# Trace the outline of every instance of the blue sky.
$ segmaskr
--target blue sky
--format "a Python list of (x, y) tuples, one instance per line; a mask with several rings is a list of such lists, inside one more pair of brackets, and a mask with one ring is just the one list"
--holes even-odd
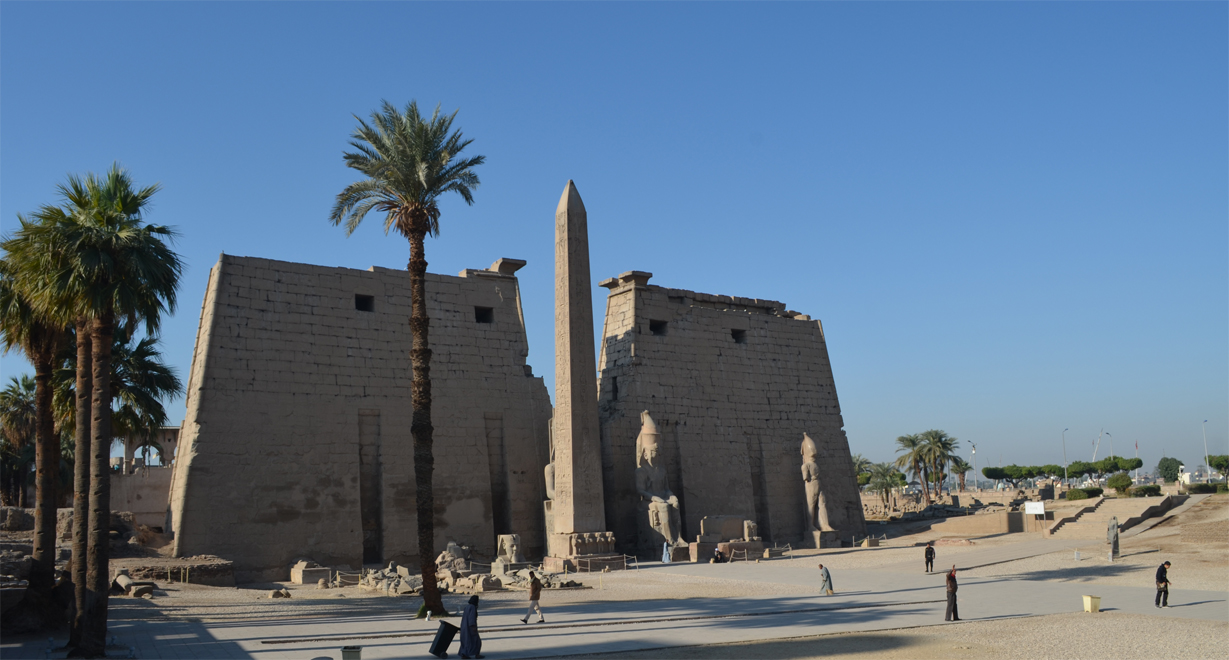
[[(351, 239), (325, 221), (335, 193), (356, 177), (340, 160), (350, 130), (384, 99), (460, 110), (457, 124), (486, 158), (474, 207), (446, 200), (440, 237), (427, 243), (431, 272), (453, 273), (507, 256), (529, 260), (521, 276), (533, 367), (553, 384), (553, 211), (567, 179), (574, 179), (589, 210), (595, 310), (602, 314), (605, 293), (595, 282), (631, 269), (648, 270), (660, 285), (779, 300), (823, 320), (851, 448), (875, 460), (889, 459), (896, 436), (937, 427), (978, 446), (978, 464), (1062, 462), (1061, 430), (1067, 427), (1067, 458), (1088, 460), (1100, 428), (1112, 432), (1117, 453), (1131, 455), (1135, 440), (1149, 468), (1166, 452), (1192, 465), (1201, 461), (1203, 419), (1211, 453), (1229, 453), (1229, 50), (1226, 3), (821, 3), (817, 4), (33, 3), (0, 4), (0, 226), (11, 231), (17, 214), (47, 203), (66, 174), (101, 171), (118, 160), (142, 183), (163, 183), (149, 221), (177, 226), (186, 263), (179, 311), (164, 327), (166, 357), (186, 375), (207, 274), (221, 252), (354, 268), (405, 266), (409, 251), (403, 239), (384, 236), (374, 216)], [(6, 378), (29, 368), (12, 353), (0, 363)], [(183, 419), (182, 399), (172, 405), (172, 420)]]

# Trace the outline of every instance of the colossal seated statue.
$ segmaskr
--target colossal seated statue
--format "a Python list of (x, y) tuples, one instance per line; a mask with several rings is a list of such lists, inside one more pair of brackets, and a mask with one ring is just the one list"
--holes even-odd
[(641, 535), (639, 546), (643, 549), (661, 548), (663, 542), (673, 547), (682, 545), (680, 516), (677, 497), (670, 491), (666, 472), (658, 458), (658, 429), (647, 410), (641, 414), (642, 427), (637, 439), (637, 467), (635, 471), (636, 488), (641, 498), (639, 508)]

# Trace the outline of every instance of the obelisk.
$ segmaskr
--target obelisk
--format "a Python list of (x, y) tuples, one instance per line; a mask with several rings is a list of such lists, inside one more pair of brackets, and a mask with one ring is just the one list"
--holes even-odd
[(587, 213), (574, 183), (569, 180), (556, 209), (555, 299), (556, 371), (553, 429), (555, 448), (555, 495), (553, 507), (553, 532), (548, 540), (549, 555), (560, 558), (577, 555), (577, 548), (571, 537), (577, 534), (601, 532), (605, 529), (604, 504), (598, 417), (592, 298), (587, 231)]

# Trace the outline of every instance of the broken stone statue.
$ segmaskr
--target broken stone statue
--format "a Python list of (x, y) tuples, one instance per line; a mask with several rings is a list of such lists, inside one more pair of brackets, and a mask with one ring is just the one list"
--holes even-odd
[(658, 457), (658, 428), (647, 410), (641, 413), (642, 427), (637, 439), (637, 467), (635, 471), (636, 488), (641, 498), (639, 509), (641, 555), (650, 555), (664, 542), (675, 548), (682, 546), (680, 517), (677, 497), (670, 491), (666, 472)]
[(501, 575), (523, 569), (531, 566), (520, 550), (521, 540), (519, 534), (504, 534), (497, 537), (498, 556), (492, 564), (492, 574)]

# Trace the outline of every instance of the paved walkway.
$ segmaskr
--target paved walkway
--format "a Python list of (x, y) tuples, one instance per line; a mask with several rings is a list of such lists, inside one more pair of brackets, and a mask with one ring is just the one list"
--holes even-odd
[[(545, 595), (546, 624), (521, 625), (522, 603), (492, 606), (481, 613), (485, 655), (493, 660), (694, 645), (943, 624), (945, 597), (942, 574), (924, 574), (877, 570), (844, 570), (833, 575), (838, 592), (834, 597), (812, 596), (687, 599), (574, 603), (551, 606), (549, 591)], [(408, 618), (408, 611), (357, 614), (352, 609), (335, 617), (205, 623), (148, 619), (116, 621), (111, 630), (118, 637), (114, 655), (123, 658), (131, 645), (139, 658), (243, 658), (308, 660), (340, 657), (342, 645), (362, 645), (364, 660), (429, 657), (426, 652), (436, 625)], [(1128, 587), (1002, 578), (965, 578), (961, 580), (960, 607), (965, 621), (1062, 613), (1083, 616), (1081, 595), (1089, 593), (1103, 597), (1101, 609), (1159, 616), (1229, 621), (1229, 592), (1173, 591), (1170, 610), (1154, 609), (1151, 586)], [(643, 570), (811, 586), (818, 589), (818, 572), (794, 560), (730, 565), (684, 564), (656, 565)], [(44, 658), (45, 640), (20, 644), (4, 642), (0, 647), (3, 658)], [(113, 607), (125, 616), (148, 602), (116, 600)], [(963, 556), (978, 561), (996, 557), (991, 548), (979, 560), (970, 552)], [(1147, 586), (1152, 576), (1141, 572), (1141, 582)]]

